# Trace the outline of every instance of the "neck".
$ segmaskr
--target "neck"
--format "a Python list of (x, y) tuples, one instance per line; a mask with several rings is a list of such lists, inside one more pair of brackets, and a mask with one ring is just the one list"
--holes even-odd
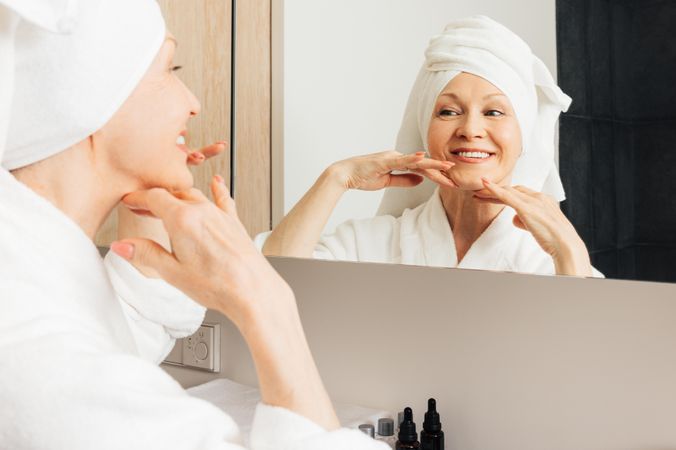
[(459, 262), (469, 248), (482, 234), (504, 208), (505, 206), (478, 202), (473, 197), (474, 192), (457, 189), (450, 189), (440, 188), (440, 197), (450, 225), (452, 230), (458, 254), (458, 260)]
[(126, 189), (110, 175), (111, 171), (101, 170), (96, 161), (83, 145), (78, 144), (70, 149), (26, 167), (18, 169), (12, 172), (15, 178), (49, 201), (79, 225), (89, 238), (93, 240), (96, 234), (110, 213), (125, 193), (129, 192), (134, 189)]

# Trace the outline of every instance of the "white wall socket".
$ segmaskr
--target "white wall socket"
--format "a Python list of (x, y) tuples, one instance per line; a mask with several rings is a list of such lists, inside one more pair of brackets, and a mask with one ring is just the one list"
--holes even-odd
[(163, 362), (171, 365), (195, 368), (212, 372), (220, 372), (220, 325), (217, 323), (203, 323), (197, 331), (192, 335), (181, 339), (177, 339), (175, 346)]

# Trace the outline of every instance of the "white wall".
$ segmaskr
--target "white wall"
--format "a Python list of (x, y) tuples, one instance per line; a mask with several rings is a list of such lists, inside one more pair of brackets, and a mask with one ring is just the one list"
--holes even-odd
[[(422, 62), (424, 51), (430, 38), (441, 31), (448, 20), (474, 14), (485, 14), (504, 24), (522, 37), (556, 74), (555, 0), (482, 0), (466, 1), (444, 0), (285, 0), (277, 7), (273, 21), (273, 47), (282, 52), (273, 62), (273, 111), (284, 116), (273, 118), (273, 163), (282, 164), (283, 180), (273, 175), (273, 188), (276, 192), (273, 220), (277, 223), (282, 212), (288, 212), (326, 167), (335, 161), (359, 154), (374, 152), (393, 148), (409, 91)], [(383, 193), (354, 191), (346, 194), (334, 212), (326, 231), (347, 219), (373, 216)]]

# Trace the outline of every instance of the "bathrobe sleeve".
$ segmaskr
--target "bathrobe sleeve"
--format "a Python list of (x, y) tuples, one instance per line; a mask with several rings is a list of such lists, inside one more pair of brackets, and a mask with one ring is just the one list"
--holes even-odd
[[(530, 232), (515, 228), (511, 229), (511, 236), (508, 237), (505, 253), (509, 270), (517, 272), (545, 275), (555, 275), (556, 273), (554, 261), (551, 256), (542, 249)], [(603, 274), (592, 266), (592, 278), (606, 278)]]
[(346, 261), (373, 262), (398, 262), (401, 253), (400, 244), (400, 236), (401, 218), (385, 215), (364, 219), (356, 220), (349, 220), (337, 226), (333, 233), (322, 235), (317, 245), (313, 256), (318, 259), (334, 259)]
[(260, 404), (256, 410), (249, 448), (242, 443), (238, 428), (232, 418), (210, 403), (191, 396), (172, 378), (158, 366), (121, 350), (100, 325), (63, 307), (64, 303), (55, 298), (45, 298), (46, 293), (27, 284), (3, 279), (3, 307), (12, 312), (0, 318), (0, 447), (9, 449), (100, 450), (198, 450), (284, 449), (293, 450), (342, 449), (387, 450), (387, 448), (355, 430), (342, 429), (328, 432), (307, 419), (285, 409)]
[(160, 279), (147, 278), (128, 262), (112, 252), (108, 252), (103, 262), (110, 280), (117, 295), (141, 356), (151, 362), (160, 363), (174, 347), (175, 339), (187, 336), (195, 332), (203, 322), (206, 309), (174, 287)]
[[(321, 235), (313, 253), (313, 258), (318, 259), (363, 262), (397, 262), (401, 255), (399, 232), (401, 225), (401, 218), (384, 215), (365, 219), (349, 220), (337, 226), (333, 233)], [(254, 243), (260, 251), (271, 233), (270, 231), (256, 235)]]

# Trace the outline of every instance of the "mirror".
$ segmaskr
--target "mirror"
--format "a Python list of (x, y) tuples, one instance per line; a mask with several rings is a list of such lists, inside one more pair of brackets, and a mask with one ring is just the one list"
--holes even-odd
[[(676, 4), (658, 1), (643, 5), (636, 2), (615, 1), (541, 0), (454, 2), (439, 0), (418, 2), (301, 0), (282, 4), (273, 15), (273, 48), (282, 56), (273, 61), (273, 221), (274, 225), (296, 204), (324, 170), (336, 161), (393, 148), (408, 98), (430, 38), (439, 33), (448, 21), (476, 14), (488, 15), (522, 37), (558, 80), (561, 89), (573, 98), (573, 104), (560, 120), (558, 166), (567, 198), (560, 206), (587, 246), (593, 266), (609, 278), (663, 281), (676, 281), (676, 273), (669, 264), (676, 254), (672, 233), (676, 220), (673, 173), (676, 167), (672, 142), (676, 142), (676, 118), (670, 105), (675, 89), (670, 76), (676, 72), (676, 41), (668, 31), (676, 15)], [(346, 220), (374, 217), (385, 191), (349, 191), (341, 196), (323, 231), (329, 233)], [(649, 151), (651, 158), (638, 158)]]

